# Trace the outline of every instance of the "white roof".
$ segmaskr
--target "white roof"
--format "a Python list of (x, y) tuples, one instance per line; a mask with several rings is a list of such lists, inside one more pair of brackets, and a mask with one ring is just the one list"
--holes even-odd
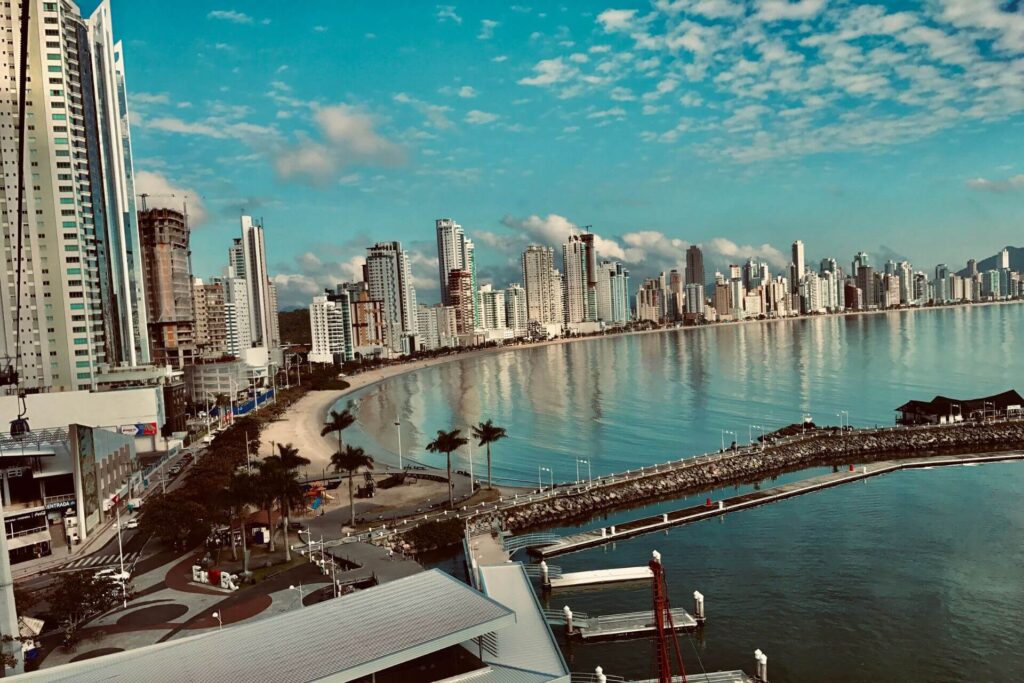
[(480, 567), (482, 589), (489, 597), (514, 610), (516, 614), (516, 625), (496, 632), (497, 654), (493, 655), (485, 652), (483, 659), (487, 662), (546, 675), (553, 679), (570, 674), (538, 603), (531, 582), (520, 562)]
[(23, 682), (38, 681), (113, 682), (120, 681), (249, 683), (256, 680), (278, 683), (304, 683), (317, 680), (350, 681), (515, 624), (515, 613), (439, 570), (431, 570), (350, 595), (268, 618), (194, 636), (22, 675)]

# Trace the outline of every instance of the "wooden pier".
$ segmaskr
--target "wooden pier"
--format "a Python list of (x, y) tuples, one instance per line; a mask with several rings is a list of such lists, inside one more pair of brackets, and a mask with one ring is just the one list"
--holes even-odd
[(690, 523), (765, 504), (900, 470), (950, 466), (967, 466), (988, 463), (1024, 460), (1024, 453), (1001, 453), (995, 454), (956, 456), (936, 456), (904, 460), (884, 461), (859, 466), (850, 470), (831, 473), (712, 502), (708, 505), (698, 505), (599, 529), (566, 536), (556, 542), (540, 547), (530, 548), (530, 552), (543, 558), (579, 551), (636, 536)]
[(637, 581), (650, 581), (653, 575), (651, 569), (646, 566), (641, 566), (563, 573), (558, 576), (551, 576), (547, 584), (550, 589), (588, 586), (593, 585)]

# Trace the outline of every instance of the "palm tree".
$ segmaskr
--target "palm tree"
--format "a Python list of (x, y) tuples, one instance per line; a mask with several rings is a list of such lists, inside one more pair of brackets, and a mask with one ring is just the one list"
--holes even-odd
[(237, 560), (237, 553), (233, 530), (233, 524), (235, 517), (239, 519), (243, 541), (243, 572), (248, 573), (248, 559), (246, 555), (245, 540), (246, 529), (245, 522), (245, 515), (248, 505), (258, 501), (257, 477), (247, 472), (242, 471), (233, 473), (227, 489), (227, 499), (229, 506), (229, 529), (231, 533), (231, 546), (233, 559)]
[(338, 452), (342, 452), (343, 448), (342, 435), (343, 431), (355, 423), (356, 419), (352, 414), (350, 407), (346, 407), (343, 411), (339, 412), (333, 409), (330, 411), (329, 418), (321, 432), (321, 436), (325, 436), (336, 431), (338, 438)]
[(451, 453), (466, 445), (469, 441), (461, 435), (461, 429), (455, 429), (448, 432), (438, 429), (437, 436), (433, 442), (427, 444), (426, 449), (431, 452), (444, 452), (447, 457), (447, 477), (448, 483), (450, 508), (454, 510), (454, 504), (453, 489), (451, 471)]
[(296, 471), (299, 466), (310, 464), (310, 460), (299, 455), (298, 449), (289, 444), (278, 444), (278, 454), (269, 456), (263, 460), (268, 464), (269, 478), (276, 490), (281, 510), (283, 538), (285, 549), (285, 562), (291, 561), (290, 548), (288, 539), (289, 513), (302, 499), (303, 491)]
[(267, 514), (267, 525), (269, 536), (269, 552), (275, 552), (275, 545), (274, 541), (275, 531), (272, 521), (272, 510), (277, 500), (277, 483), (275, 470), (277, 466), (276, 456), (272, 456), (259, 463), (259, 471), (255, 483), (255, 496), (260, 506)]
[(493, 488), (491, 474), (491, 444), (507, 437), (507, 432), (505, 428), (494, 425), (491, 419), (472, 427), (472, 435), (479, 441), (478, 446), (486, 446), (487, 460), (487, 469), (488, 489)]
[(333, 454), (331, 458), (331, 465), (335, 472), (348, 471), (348, 476), (350, 507), (350, 524), (355, 527), (355, 517), (353, 479), (355, 472), (362, 467), (373, 469), (373, 460), (362, 448), (350, 446)]

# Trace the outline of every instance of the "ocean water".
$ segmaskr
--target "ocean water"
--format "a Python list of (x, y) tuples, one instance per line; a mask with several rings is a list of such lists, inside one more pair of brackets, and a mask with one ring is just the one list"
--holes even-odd
[[(594, 476), (719, 449), (723, 441), (744, 443), (761, 433), (811, 417), (820, 424), (838, 424), (841, 410), (854, 426), (893, 425), (895, 408), (911, 398), (930, 400), (935, 394), (970, 397), (1024, 386), (1024, 305), (1000, 305), (721, 326), (609, 338), (503, 352), (454, 361), (393, 378), (343, 399), (357, 406), (358, 423), (346, 433), (346, 440), (362, 446), (382, 463), (397, 463), (399, 419), (403, 455), (408, 460), (444, 467), (444, 455), (427, 454), (425, 447), (439, 429), (463, 428), (489, 418), (508, 430), (509, 438), (493, 446), (492, 465), (496, 481), (537, 485), (540, 466), (544, 480), (569, 481), (577, 478), (577, 459), (587, 460)], [(458, 467), (469, 470), (469, 448), (454, 457)], [(476, 474), (484, 469), (483, 453), (473, 453)], [(581, 477), (586, 477), (587, 463), (579, 463)]]
[[(536, 484), (537, 466), (552, 467), (557, 481), (576, 478), (576, 457), (589, 460), (594, 475), (717, 449), (723, 439), (745, 441), (755, 425), (771, 429), (811, 415), (818, 423), (837, 423), (839, 411), (848, 411), (852, 425), (892, 424), (895, 407), (912, 398), (929, 399), (935, 394), (968, 397), (1024, 387), (1024, 306), (1004, 305), (730, 326), (606, 339), (464, 359), (389, 380), (354, 396), (360, 423), (345, 435), (387, 463), (397, 457), (396, 414), (401, 418), (403, 452), (418, 461), (441, 465), (441, 458), (422, 452), (435, 431), (492, 418), (511, 435), (494, 449), (494, 473), (502, 479)], [(680, 637), (690, 680), (702, 670), (752, 669), (754, 649), (767, 652), (771, 681), (1019, 681), (1024, 670), (1024, 463), (901, 472), (554, 559), (566, 571), (645, 564), (655, 549), (663, 554), (673, 606), (691, 609), (694, 589), (705, 594), (708, 622), (699, 633)], [(646, 639), (596, 644), (568, 643), (557, 635), (571, 669), (643, 678), (652, 676), (653, 644)], [(547, 606), (598, 614), (650, 609), (650, 586), (634, 585), (560, 592), (541, 598)], [(581, 525), (591, 528), (687, 505), (682, 499), (600, 516)]]

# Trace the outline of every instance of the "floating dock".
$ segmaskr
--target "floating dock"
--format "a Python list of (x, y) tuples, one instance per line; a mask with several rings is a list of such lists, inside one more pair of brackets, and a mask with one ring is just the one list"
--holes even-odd
[[(564, 625), (568, 636), (585, 640), (612, 639), (642, 636), (655, 632), (656, 628), (653, 610), (595, 616), (590, 616), (584, 613), (574, 613), (570, 608), (564, 608), (562, 612), (545, 610), (545, 618), (550, 625)], [(672, 619), (676, 631), (694, 630), (702, 622), (681, 608), (671, 609)]]
[(566, 536), (554, 541), (545, 539), (544, 544), (529, 548), (531, 552), (543, 558), (579, 551), (632, 537), (694, 522), (761, 505), (900, 470), (950, 466), (966, 466), (978, 464), (1024, 460), (1023, 453), (1003, 453), (999, 454), (956, 456), (940, 456), (894, 461), (882, 461), (819, 476), (716, 501), (709, 500), (709, 504), (694, 506), (632, 521), (622, 524)]
[(651, 580), (653, 574), (648, 566), (632, 567), (563, 573), (558, 577), (552, 576), (547, 585), (552, 589), (634, 581)]

